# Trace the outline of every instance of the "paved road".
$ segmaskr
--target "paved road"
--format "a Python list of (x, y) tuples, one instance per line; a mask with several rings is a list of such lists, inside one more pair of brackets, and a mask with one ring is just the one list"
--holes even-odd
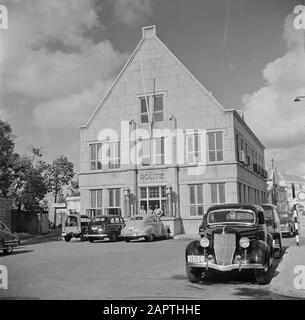
[[(35, 244), (30, 242), (26, 245), (19, 247), (11, 256), (0, 256), (0, 263), (8, 268), (9, 289), (0, 291), (0, 298), (6, 299), (152, 299), (286, 299), (285, 297), (277, 296), (269, 292), (268, 285), (260, 286), (256, 284), (251, 273), (215, 273), (203, 284), (191, 284), (186, 280), (184, 261), (184, 251), (189, 239), (172, 239), (149, 243), (138, 241), (128, 243), (121, 241), (114, 243), (106, 241), (91, 243), (75, 240), (69, 243), (62, 241), (54, 241)], [(284, 244), (286, 248), (294, 239), (285, 239)]]

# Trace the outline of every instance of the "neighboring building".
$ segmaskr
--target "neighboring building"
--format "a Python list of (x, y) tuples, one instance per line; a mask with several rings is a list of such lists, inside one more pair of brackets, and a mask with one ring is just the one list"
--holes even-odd
[(273, 166), (269, 171), (269, 178), (267, 179), (268, 201), (268, 202), (273, 204), (277, 206), (278, 210), (284, 210), (282, 211), (290, 210), (289, 203), (288, 199), (287, 186), (283, 185), (281, 185), (282, 176), (279, 172), (277, 168)]
[(289, 204), (289, 208), (292, 208), (293, 204), (297, 201), (305, 201), (305, 179), (296, 175), (280, 174), (280, 179), (281, 177), (279, 184), (287, 189), (287, 197)]
[[(264, 146), (246, 124), (242, 116), (235, 110), (224, 109), (191, 73), (182, 64), (156, 35), (154, 26), (142, 28), (142, 39), (120, 73), (112, 86), (86, 125), (81, 127), (81, 148), (80, 173), (81, 213), (92, 216), (103, 213), (110, 214), (118, 213), (127, 218), (136, 213), (149, 211), (159, 207), (164, 211), (166, 223), (170, 224), (173, 233), (197, 233), (204, 212), (211, 204), (234, 202), (259, 203), (267, 202), (266, 173), (264, 166)], [(171, 149), (164, 132), (158, 135), (157, 129), (167, 129), (171, 132), (180, 131), (172, 140)], [(131, 162), (128, 156), (138, 159), (136, 163)]]

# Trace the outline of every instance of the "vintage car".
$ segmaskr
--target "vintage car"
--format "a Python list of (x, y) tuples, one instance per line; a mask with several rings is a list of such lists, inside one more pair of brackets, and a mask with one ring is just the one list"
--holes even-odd
[(85, 241), (87, 237), (83, 236), (87, 233), (88, 224), (90, 220), (90, 218), (86, 215), (75, 214), (71, 214), (66, 217), (65, 222), (62, 226), (62, 236), (65, 240), (66, 242), (70, 242), (72, 238), (80, 238), (81, 241)]
[(280, 222), (281, 232), (283, 236), (292, 237), (294, 236), (295, 232), (295, 228), (294, 219), (292, 213), (288, 211), (278, 211), (278, 215)]
[(135, 239), (143, 238), (147, 241), (152, 241), (156, 238), (163, 238), (170, 239), (170, 230), (169, 226), (163, 224), (159, 216), (154, 214), (144, 214), (142, 215), (135, 215), (130, 218), (126, 224), (122, 231), (122, 235), (125, 239), (126, 242)]
[(261, 207), (264, 209), (264, 213), (266, 225), (268, 230), (271, 234), (273, 238), (274, 256), (276, 258), (280, 258), (282, 251), (282, 236), (281, 231), (280, 220), (278, 216), (277, 208), (275, 205), (271, 204), (261, 204)]
[(98, 215), (91, 219), (88, 226), (88, 231), (85, 237), (87, 237), (91, 243), (97, 240), (102, 240), (108, 237), (112, 241), (117, 241), (121, 234), (121, 231), (125, 224), (124, 220), (121, 216), (117, 215)]
[(258, 284), (266, 284), (269, 282), (270, 274), (273, 258), (273, 241), (272, 236), (268, 231), (266, 226), (262, 207), (256, 205), (234, 204), (228, 204), (216, 205), (209, 208), (203, 216), (203, 221), (199, 228), (199, 232), (201, 236), (201, 240), (194, 240), (188, 244), (185, 252), (186, 266), (186, 273), (189, 281), (194, 283), (198, 282), (204, 278), (210, 270), (216, 270), (224, 272), (234, 270), (253, 270)]
[(6, 225), (2, 222), (0, 222), (0, 250), (3, 250), (4, 255), (5, 254), (9, 254), (13, 252), (13, 248), (18, 246), (19, 244), (20, 246), (20, 241), (17, 235), (13, 234)]

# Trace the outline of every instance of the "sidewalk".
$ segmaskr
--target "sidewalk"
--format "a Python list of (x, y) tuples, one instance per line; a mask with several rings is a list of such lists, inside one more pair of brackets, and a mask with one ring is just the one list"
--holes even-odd
[(46, 242), (53, 241), (61, 240), (60, 233), (57, 231), (53, 231), (53, 230), (46, 234), (37, 234), (21, 233), (17, 233), (21, 242), (21, 246), (35, 244)]
[[(305, 298), (305, 238), (301, 238), (299, 247), (296, 246), (296, 244), (288, 248), (284, 254), (281, 261), (269, 286), (271, 291), (280, 295), (288, 296), (298, 298)], [(299, 268), (296, 266), (300, 266)]]
[(198, 233), (196, 234), (181, 234), (175, 235), (174, 234), (173, 239), (182, 240), (191, 240), (189, 241), (196, 239), (200, 240), (198, 239), (200, 239), (200, 235)]

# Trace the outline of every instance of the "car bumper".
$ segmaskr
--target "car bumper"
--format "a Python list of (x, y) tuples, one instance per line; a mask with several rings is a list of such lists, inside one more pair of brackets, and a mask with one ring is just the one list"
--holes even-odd
[(227, 265), (220, 265), (210, 262), (204, 262), (202, 263), (187, 263), (187, 265), (191, 267), (198, 268), (212, 269), (225, 272), (225, 271), (240, 270), (260, 269), (264, 269), (265, 267), (261, 264), (240, 263)]
[(86, 238), (92, 238), (99, 239), (103, 239), (109, 236), (107, 235), (109, 234), (84, 234), (83, 237)]
[(140, 233), (135, 233), (131, 234), (123, 234), (122, 236), (126, 239), (136, 239), (144, 237), (148, 236), (146, 235), (148, 234)]

